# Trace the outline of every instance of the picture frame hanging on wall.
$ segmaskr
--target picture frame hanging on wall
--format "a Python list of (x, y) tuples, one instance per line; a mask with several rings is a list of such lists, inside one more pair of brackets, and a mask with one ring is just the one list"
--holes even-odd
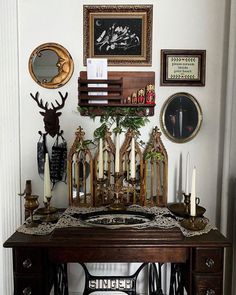
[(160, 125), (163, 132), (168, 139), (176, 143), (183, 143), (187, 142), (191, 140), (196, 136), (200, 129), (203, 120), (203, 116), (200, 104), (194, 96), (188, 93), (183, 92), (179, 92), (172, 95), (166, 100), (161, 109), (160, 116)]
[(152, 25), (153, 5), (84, 5), (83, 9), (84, 23), (84, 65), (86, 65), (87, 58), (107, 58), (109, 66), (151, 66), (152, 62)]
[(161, 68), (160, 85), (163, 86), (205, 86), (206, 57), (206, 50), (190, 50), (168, 49), (161, 49)]

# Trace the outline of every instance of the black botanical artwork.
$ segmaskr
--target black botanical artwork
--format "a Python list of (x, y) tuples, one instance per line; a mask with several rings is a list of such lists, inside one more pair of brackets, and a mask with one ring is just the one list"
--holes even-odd
[(94, 18), (94, 53), (96, 56), (103, 55), (133, 55), (138, 55), (138, 56), (142, 54), (142, 19), (138, 18)]

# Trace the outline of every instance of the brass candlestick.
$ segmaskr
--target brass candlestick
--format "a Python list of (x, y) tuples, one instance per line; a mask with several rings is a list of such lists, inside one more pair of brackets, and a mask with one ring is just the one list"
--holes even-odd
[(120, 201), (120, 197), (122, 194), (122, 180), (123, 174), (116, 172), (114, 176), (115, 180), (114, 189), (114, 194), (115, 198), (114, 203), (109, 206), (110, 209), (113, 210), (123, 210), (125, 209), (125, 205)]
[(30, 215), (30, 223), (26, 224), (26, 227), (37, 227), (38, 225), (38, 224), (34, 222), (33, 218), (33, 214), (34, 210), (38, 208), (39, 204), (38, 200), (38, 196), (36, 195), (29, 195), (25, 196), (25, 202), (24, 206), (27, 211), (29, 211)]
[(97, 197), (100, 198), (100, 199), (103, 205), (105, 202), (104, 194), (105, 195), (104, 185), (106, 181), (104, 178), (99, 178), (96, 180), (97, 192)]
[(41, 218), (41, 220), (47, 223), (49, 223), (54, 222), (58, 220), (58, 217), (53, 214), (57, 212), (57, 208), (51, 207), (51, 200), (52, 196), (47, 197), (46, 195), (46, 202), (44, 201), (45, 208), (41, 208), (43, 213), (42, 214), (46, 216), (43, 218)]
[(45, 209), (44, 207), (45, 211), (45, 214), (50, 214), (51, 213), (51, 209), (52, 207), (50, 205), (52, 196), (51, 198), (51, 196), (49, 197), (46, 196), (45, 199), (46, 197), (46, 202), (44, 199), (44, 203)]
[(189, 218), (185, 219), (183, 219), (180, 223), (181, 226), (189, 230), (194, 231), (198, 231), (203, 230), (206, 226), (208, 222), (208, 219), (203, 217), (191, 216)]
[(37, 210), (37, 214), (41, 215), (45, 215), (52, 214), (57, 212), (57, 208), (51, 206), (51, 200), (52, 196), (48, 196), (50, 197), (45, 197), (46, 201), (45, 200), (43, 201), (44, 205), (44, 207), (40, 208)]
[(185, 211), (184, 214), (185, 212), (188, 217), (190, 213), (190, 199), (191, 193), (188, 194), (184, 193), (183, 192), (184, 198)]
[[(184, 216), (190, 216), (190, 205), (191, 193), (187, 194), (183, 193), (184, 197), (185, 212)], [(199, 217), (203, 216), (204, 212), (205, 214), (206, 209), (200, 206), (199, 207), (200, 199), (199, 197), (196, 197), (196, 216)]]
[(130, 178), (128, 182), (131, 184), (132, 188), (133, 198), (132, 202), (134, 203), (132, 204), (136, 204), (136, 178)]
[[(32, 193), (31, 180), (26, 180), (26, 183), (25, 188), (23, 193), (20, 193), (17, 195), (27, 197), (31, 195)], [(30, 216), (29, 211), (25, 209), (25, 217), (24, 215), (25, 220)]]

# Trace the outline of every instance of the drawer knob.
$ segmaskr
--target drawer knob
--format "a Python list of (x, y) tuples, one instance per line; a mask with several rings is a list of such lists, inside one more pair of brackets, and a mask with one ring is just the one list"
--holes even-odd
[(212, 258), (207, 258), (205, 262), (205, 264), (208, 268), (212, 268), (213, 267), (215, 262), (214, 261)]
[(207, 295), (215, 295), (216, 294), (214, 290), (212, 289), (207, 289), (206, 294)]
[(31, 268), (32, 264), (32, 261), (28, 258), (24, 260), (22, 264), (25, 269), (27, 269)]
[(22, 294), (25, 295), (31, 295), (32, 293), (32, 289), (30, 287), (26, 287), (25, 290), (24, 288)]

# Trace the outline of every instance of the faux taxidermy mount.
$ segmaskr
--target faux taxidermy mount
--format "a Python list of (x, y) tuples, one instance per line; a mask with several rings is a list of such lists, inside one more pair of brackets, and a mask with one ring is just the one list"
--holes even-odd
[(51, 103), (52, 108), (48, 108), (48, 102), (46, 102), (44, 106), (43, 101), (41, 98), (39, 101), (39, 92), (36, 92), (35, 97), (31, 92), (30, 94), (32, 98), (36, 101), (39, 107), (45, 111), (46, 112), (39, 112), (44, 118), (43, 120), (45, 125), (44, 126), (46, 133), (53, 137), (60, 132), (59, 117), (62, 113), (57, 111), (61, 109), (65, 106), (65, 101), (68, 95), (67, 91), (64, 96), (63, 96), (61, 92), (59, 92), (59, 94), (62, 100), (61, 105), (56, 99), (57, 107), (56, 105), (55, 107), (53, 103)]

